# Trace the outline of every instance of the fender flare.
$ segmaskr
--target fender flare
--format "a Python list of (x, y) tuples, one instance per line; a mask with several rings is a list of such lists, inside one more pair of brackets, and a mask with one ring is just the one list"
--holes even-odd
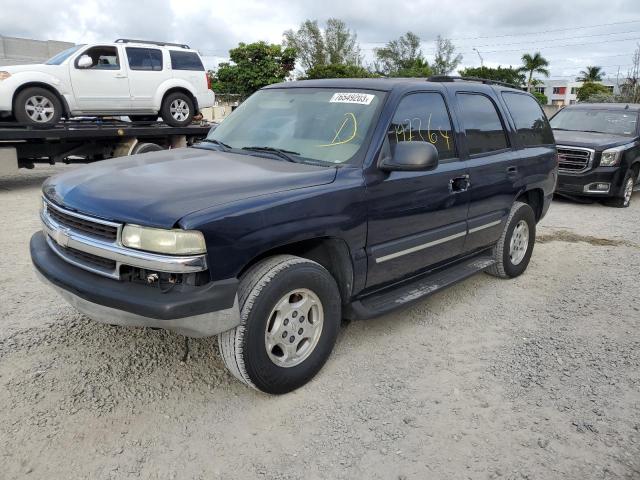
[(165, 81), (159, 86), (154, 96), (153, 105), (160, 111), (162, 107), (162, 101), (169, 92), (173, 90), (182, 90), (187, 92), (192, 99), (196, 111), (198, 111), (197, 98), (196, 94), (188, 81), (173, 78)]

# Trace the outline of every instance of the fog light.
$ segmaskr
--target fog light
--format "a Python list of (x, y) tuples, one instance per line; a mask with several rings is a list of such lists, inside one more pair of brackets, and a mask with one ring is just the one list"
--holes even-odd
[(608, 193), (610, 189), (610, 184), (608, 183), (603, 183), (597, 182), (599, 183), (592, 183), (585, 186), (584, 189), (585, 192), (604, 193)]

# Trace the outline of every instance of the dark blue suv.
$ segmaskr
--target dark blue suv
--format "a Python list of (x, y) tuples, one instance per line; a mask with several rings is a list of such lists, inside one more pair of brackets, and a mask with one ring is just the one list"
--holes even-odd
[(548, 209), (557, 179), (556, 147), (548, 121), (533, 96), (518, 90), (484, 82), (439, 77), (436, 82), (413, 79), (322, 80), (278, 84), (262, 89), (247, 100), (198, 146), (105, 161), (50, 178), (43, 186), (42, 230), (31, 239), (31, 257), (40, 276), (81, 312), (100, 322), (120, 325), (162, 327), (191, 337), (217, 335), (225, 364), (238, 379), (266, 393), (284, 393), (303, 385), (318, 372), (332, 351), (341, 320), (372, 317), (406, 305), (482, 270), (505, 279), (522, 274), (528, 265), (534, 245), (536, 225)]

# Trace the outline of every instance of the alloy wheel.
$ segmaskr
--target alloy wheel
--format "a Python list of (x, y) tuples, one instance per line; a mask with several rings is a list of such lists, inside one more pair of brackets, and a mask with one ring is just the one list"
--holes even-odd
[(280, 367), (289, 368), (300, 364), (311, 355), (317, 345), (322, 333), (324, 314), (322, 304), (319, 298), (313, 291), (306, 289), (296, 289), (286, 294), (277, 302), (270, 315), (265, 330), (265, 347), (270, 360)]

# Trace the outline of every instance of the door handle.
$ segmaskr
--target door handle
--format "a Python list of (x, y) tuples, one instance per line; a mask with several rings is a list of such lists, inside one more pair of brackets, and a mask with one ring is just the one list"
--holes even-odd
[(453, 178), (449, 180), (449, 189), (451, 193), (459, 193), (464, 192), (468, 190), (471, 184), (470, 183), (469, 176), (470, 175), (466, 174), (461, 176)]
[(509, 176), (513, 176), (517, 174), (518, 172), (518, 168), (515, 166), (511, 166), (506, 169), (508, 177)]
[(116, 78), (120, 78), (118, 79), (127, 78), (127, 76), (123, 74), (117, 74), (113, 76)]

